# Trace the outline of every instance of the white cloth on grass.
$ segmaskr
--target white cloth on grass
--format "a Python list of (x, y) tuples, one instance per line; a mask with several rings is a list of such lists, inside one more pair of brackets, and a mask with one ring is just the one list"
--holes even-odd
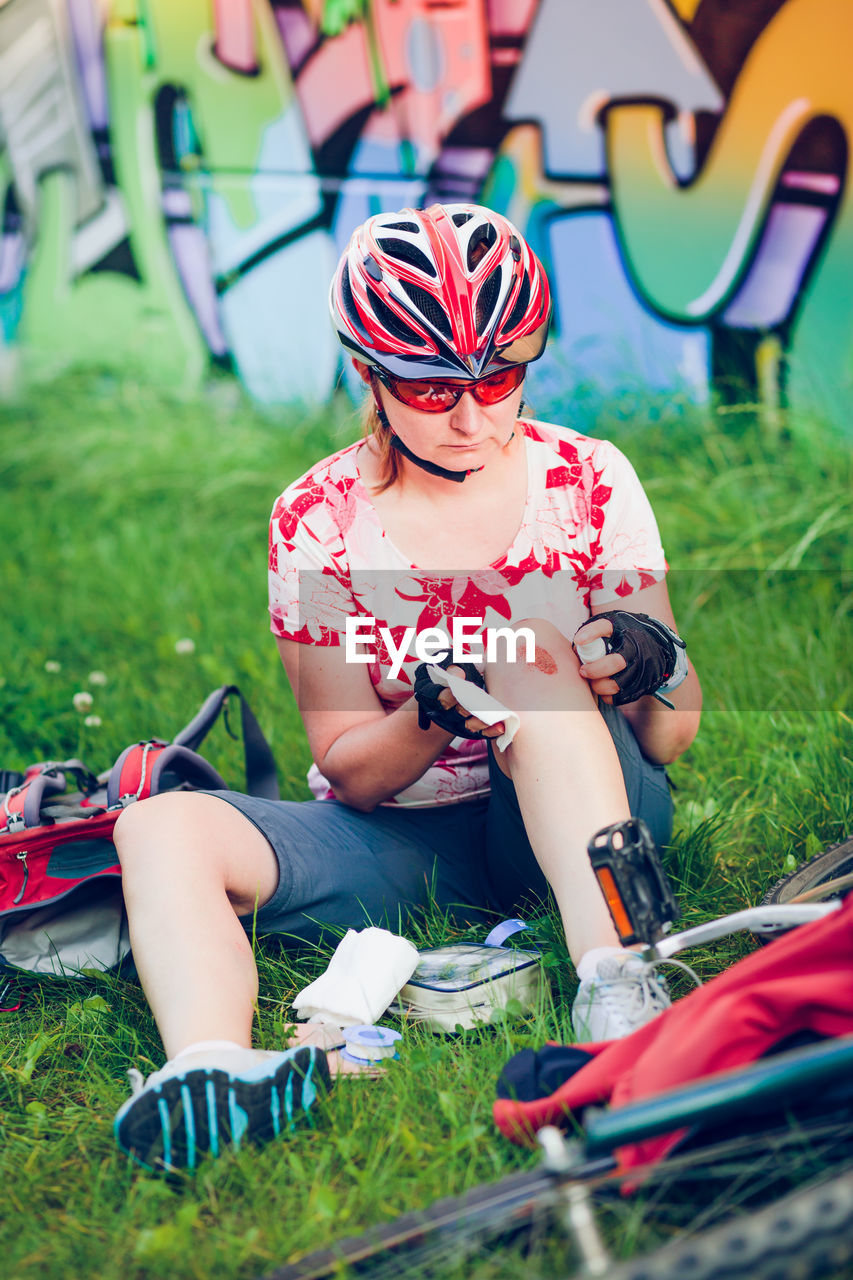
[(401, 989), (411, 977), (418, 963), (418, 951), (411, 942), (384, 929), (370, 927), (359, 932), (348, 930), (336, 949), (325, 972), (296, 995), (292, 1006), (300, 1019), (334, 1024), (341, 1027), (373, 1024), (385, 1011)]

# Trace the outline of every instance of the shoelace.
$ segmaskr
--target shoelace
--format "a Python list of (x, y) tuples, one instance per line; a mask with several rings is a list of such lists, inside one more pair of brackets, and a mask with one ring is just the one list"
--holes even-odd
[(621, 964), (613, 967), (611, 973), (606, 972), (610, 966), (603, 965), (595, 985), (597, 999), (608, 1006), (612, 1011), (633, 1021), (640, 1019), (648, 1012), (659, 1013), (669, 1006), (669, 1000), (665, 982), (655, 971), (658, 962), (632, 965), (628, 967)]
[(633, 1018), (640, 1016), (650, 1009), (660, 1013), (668, 1005), (660, 980), (650, 967), (647, 972), (602, 981), (598, 986), (599, 999), (608, 1004), (618, 1006), (619, 1011)]
[(130, 1067), (127, 1072), (130, 1082), (132, 1096), (135, 1096), (143, 1090), (145, 1083), (145, 1078), (142, 1072), (136, 1068)]

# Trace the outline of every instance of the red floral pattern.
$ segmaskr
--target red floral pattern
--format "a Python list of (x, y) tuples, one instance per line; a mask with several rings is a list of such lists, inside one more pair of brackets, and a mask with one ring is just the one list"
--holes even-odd
[[(274, 505), (270, 525), (269, 604), (273, 634), (303, 643), (342, 646), (347, 616), (376, 618), (376, 660), (366, 668), (383, 706), (390, 712), (409, 697), (417, 658), (412, 650), (395, 680), (389, 678), (393, 660), (379, 637), (380, 627), (388, 627), (398, 645), (406, 627), (449, 629), (453, 616), (481, 618), (485, 629), (530, 617), (547, 617), (568, 637), (588, 618), (591, 606), (612, 604), (665, 577), (666, 565), (653, 512), (629, 461), (612, 445), (550, 424), (523, 422), (528, 468), (528, 495), (522, 522), (506, 554), (486, 569), (443, 576), (417, 571), (386, 536), (358, 470), (358, 442), (319, 463), (286, 490)], [(488, 791), (486, 743), (457, 739), (419, 781), (389, 803), (432, 805), (473, 798)], [(308, 779), (316, 796), (327, 797), (331, 790), (314, 766)]]

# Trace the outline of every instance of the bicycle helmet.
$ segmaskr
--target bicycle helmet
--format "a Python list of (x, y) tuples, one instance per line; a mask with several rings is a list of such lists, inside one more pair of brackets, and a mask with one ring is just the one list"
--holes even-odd
[(525, 364), (540, 357), (545, 346), (551, 309), (550, 292), (543, 268), (525, 240), (506, 218), (484, 207), (468, 204), (433, 205), (423, 210), (409, 209), (372, 216), (356, 229), (340, 261), (329, 292), (332, 317), (343, 347), (363, 363), (402, 378), (480, 379), (510, 364)]

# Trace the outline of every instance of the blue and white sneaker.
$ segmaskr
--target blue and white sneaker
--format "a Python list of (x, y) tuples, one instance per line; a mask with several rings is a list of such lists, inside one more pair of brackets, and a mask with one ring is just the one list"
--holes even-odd
[(170, 1062), (143, 1082), (141, 1072), (130, 1070), (134, 1093), (115, 1115), (114, 1134), (120, 1147), (146, 1168), (161, 1171), (193, 1170), (207, 1152), (215, 1156), (227, 1150), (237, 1150), (245, 1141), (261, 1144), (292, 1130), (302, 1119), (309, 1119), (315, 1100), (330, 1089), (330, 1074), (324, 1051), (313, 1046), (301, 1046), (280, 1052), (245, 1049), (226, 1049), (203, 1054), (191, 1054)]

